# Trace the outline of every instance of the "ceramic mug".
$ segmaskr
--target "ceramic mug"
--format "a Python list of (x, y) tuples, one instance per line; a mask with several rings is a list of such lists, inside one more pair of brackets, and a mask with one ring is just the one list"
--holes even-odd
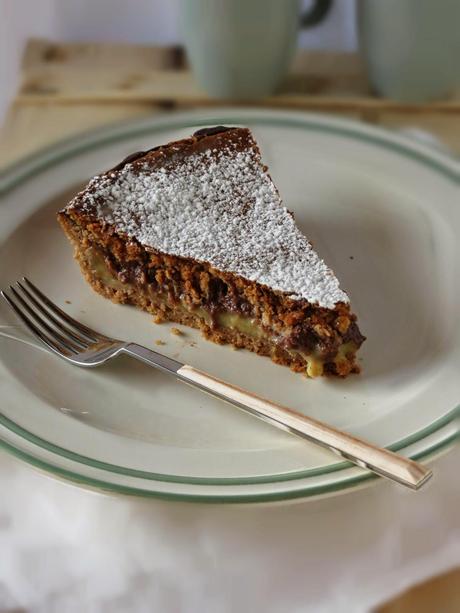
[(448, 97), (460, 83), (459, 57), (460, 53), (460, 0), (359, 0), (357, 7), (358, 27), (361, 48), (367, 67), (369, 79), (374, 90), (381, 95), (408, 102), (419, 102)]
[(299, 27), (311, 27), (321, 22), (329, 11), (333, 0), (316, 0), (308, 12), (301, 17), (299, 0), (182, 0), (182, 28), (187, 55), (199, 85), (212, 97), (235, 99), (251, 99), (272, 94), (285, 74), (296, 46)]

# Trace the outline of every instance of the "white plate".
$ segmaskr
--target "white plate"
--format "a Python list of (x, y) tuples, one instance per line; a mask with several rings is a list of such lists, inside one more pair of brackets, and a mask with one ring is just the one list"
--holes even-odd
[[(459, 395), (460, 337), (459, 246), (457, 235), (460, 222), (458, 167), (456, 161), (390, 133), (342, 119), (293, 113), (233, 109), (173, 115), (116, 126), (71, 140), (26, 159), (2, 175), (4, 193), (0, 232), (1, 287), (26, 274), (75, 317), (104, 333), (155, 347), (156, 339), (165, 341), (162, 352), (381, 445), (424, 459), (456, 438)], [(189, 329), (183, 337), (171, 336), (168, 325), (155, 326), (147, 314), (114, 304), (95, 294), (82, 279), (68, 244), (56, 222), (55, 213), (91, 175), (112, 166), (128, 153), (188, 135), (198, 124), (243, 124), (252, 128), (288, 209), (293, 210), (299, 225), (348, 290), (361, 327), (368, 338), (361, 351), (363, 374), (343, 380), (308, 380), (253, 354), (211, 344)], [(90, 486), (120, 492), (182, 499), (234, 502), (282, 499), (336, 492), (368, 479), (368, 473), (344, 462), (328, 452), (275, 429), (137, 362), (122, 359), (95, 371), (70, 366), (37, 347), (2, 304), (0, 349), (1, 407), (0, 443), (18, 456), (50, 472)]]

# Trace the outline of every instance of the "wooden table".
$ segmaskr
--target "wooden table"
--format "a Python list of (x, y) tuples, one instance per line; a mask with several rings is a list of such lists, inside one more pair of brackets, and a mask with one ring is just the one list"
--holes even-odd
[[(59, 140), (92, 128), (120, 120), (173, 110), (229, 103), (210, 100), (195, 84), (181, 49), (103, 44), (58, 44), (41, 40), (31, 40), (26, 47), (22, 63), (21, 87), (9, 110), (0, 135), (0, 166), (7, 166), (21, 157)], [(292, 70), (279, 94), (258, 102), (260, 106), (335, 113), (394, 128), (412, 126), (429, 130), (445, 141), (453, 150), (460, 154), (460, 97), (425, 105), (406, 105), (372, 96), (359, 57), (355, 54), (344, 54), (303, 52), (295, 59)], [(460, 611), (460, 569), (418, 586), (380, 609), (380, 613), (431, 613), (438, 610), (447, 613)]]
[[(174, 47), (167, 48), (103, 44), (59, 44), (41, 40), (31, 40), (27, 45), (22, 62), (20, 89), (9, 110), (1, 134), (0, 166), (4, 166), (41, 147), (84, 130), (119, 120), (149, 115), (174, 109), (187, 109), (199, 106), (229, 105), (229, 101), (210, 100), (196, 85), (180, 48)], [(302, 52), (294, 60), (291, 71), (278, 94), (256, 102), (260, 106), (335, 113), (396, 129), (411, 126), (431, 131), (460, 155), (460, 93), (448, 100), (425, 104), (404, 104), (372, 96), (361, 60), (357, 54)]]

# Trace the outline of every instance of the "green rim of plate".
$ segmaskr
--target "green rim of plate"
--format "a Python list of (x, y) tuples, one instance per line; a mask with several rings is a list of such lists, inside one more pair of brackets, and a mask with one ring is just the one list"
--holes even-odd
[[(309, 116), (300, 113), (273, 117), (246, 115), (242, 112), (236, 115), (221, 114), (202, 116), (194, 113), (182, 118), (146, 120), (115, 124), (74, 138), (67, 139), (22, 159), (0, 173), (0, 193), (5, 194), (37, 174), (70, 158), (108, 144), (167, 130), (221, 123), (229, 123), (298, 128), (332, 134), (373, 144), (392, 151), (418, 162), (457, 183), (460, 178), (449, 157), (426, 150), (416, 150), (412, 143), (396, 138), (384, 130), (367, 126), (348, 120), (333, 118), (334, 126), (317, 120), (328, 120), (325, 116)], [(100, 490), (133, 495), (155, 497), (173, 500), (198, 500), (202, 502), (259, 502), (311, 496), (345, 489), (374, 478), (370, 472), (339, 482), (307, 487), (300, 490), (283, 492), (221, 496), (209, 494), (178, 494), (152, 491), (106, 482), (79, 474), (43, 461), (0, 439), (0, 447), (38, 468), (80, 484)], [(37, 436), (23, 428), (0, 413), (0, 424), (22, 438), (54, 454), (91, 467), (122, 475), (150, 480), (191, 485), (250, 485), (297, 480), (344, 470), (353, 466), (350, 462), (344, 461), (314, 469), (260, 477), (216, 478), (187, 477), (176, 475), (167, 475), (132, 469), (95, 460), (67, 450)], [(460, 404), (445, 415), (413, 434), (387, 447), (394, 451), (399, 451), (433, 434), (460, 416)], [(412, 459), (422, 459), (447, 447), (455, 441), (459, 433), (455, 432), (433, 446), (412, 455)]]
[[(191, 485), (219, 486), (224, 485), (252, 485), (276, 483), (320, 476), (347, 469), (354, 465), (351, 461), (342, 461), (322, 467), (256, 477), (230, 477), (226, 478), (194, 477), (157, 473), (124, 467), (94, 459), (68, 450), (44, 439), (30, 432), (0, 413), (0, 424), (15, 434), (38, 447), (64, 458), (88, 466), (115, 474), (152, 481)], [(435, 433), (452, 422), (460, 416), (460, 404), (457, 407), (428, 426), (397, 442), (386, 447), (392, 451), (398, 452), (411, 445), (418, 442)]]
[[(374, 481), (379, 477), (368, 471), (338, 483), (331, 483), (309, 487), (293, 491), (258, 494), (239, 494), (230, 496), (206, 494), (182, 494), (149, 490), (116, 484), (85, 476), (38, 459), (6, 442), (0, 440), (0, 447), (15, 457), (40, 470), (79, 485), (102, 492), (147, 498), (161, 499), (172, 501), (228, 504), (255, 503), (271, 502), (304, 498), (328, 494), (353, 488), (368, 481)], [(412, 454), (411, 459), (418, 461), (426, 460), (442, 452), (459, 439), (459, 433), (455, 432), (440, 442), (436, 443), (426, 450)]]

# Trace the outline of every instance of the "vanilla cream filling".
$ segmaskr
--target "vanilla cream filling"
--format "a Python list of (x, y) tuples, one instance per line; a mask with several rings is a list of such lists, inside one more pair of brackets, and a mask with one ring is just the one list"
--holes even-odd
[(108, 268), (103, 258), (94, 248), (88, 248), (85, 252), (85, 259), (94, 274), (101, 280), (103, 284), (113, 289), (125, 290), (128, 285), (123, 283), (113, 276), (113, 275)]
[(244, 334), (257, 338), (269, 338), (270, 336), (252, 319), (234, 313), (226, 312), (219, 312), (216, 317), (218, 325), (226, 328), (235, 329)]

